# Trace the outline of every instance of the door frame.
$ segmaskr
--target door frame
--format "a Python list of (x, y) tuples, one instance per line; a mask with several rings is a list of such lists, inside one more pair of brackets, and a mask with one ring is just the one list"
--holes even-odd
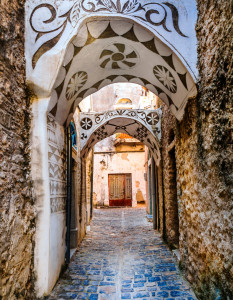
[[(130, 205), (118, 206), (121, 207), (132, 207), (133, 198), (132, 187), (132, 173), (108, 173), (108, 189), (109, 203), (109, 207), (111, 207), (110, 204), (110, 200), (111, 202), (110, 197), (110, 175), (124, 175), (124, 201), (126, 200), (125, 197), (125, 175), (130, 175), (131, 179), (131, 205), (129, 206)], [(113, 199), (112, 201), (114, 201)], [(113, 205), (112, 207), (114, 207)]]

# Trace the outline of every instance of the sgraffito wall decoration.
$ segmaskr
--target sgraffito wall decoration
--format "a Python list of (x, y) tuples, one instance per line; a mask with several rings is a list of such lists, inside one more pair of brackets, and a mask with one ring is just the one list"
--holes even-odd
[[(189, 21), (189, 25), (194, 25), (192, 18), (197, 11), (193, 9), (195, 6), (195, 1), (161, 1), (125, 0), (95, 0), (51, 1), (38, 1), (32, 0), (27, 2), (27, 9), (29, 10), (28, 21), (30, 28), (34, 33), (35, 39), (37, 43), (36, 49), (33, 53), (32, 60), (32, 67), (35, 68), (37, 62), (43, 54), (55, 47), (66, 31), (68, 27), (76, 28), (81, 21), (87, 17), (92, 17), (100, 15), (121, 15), (129, 17), (148, 25), (160, 34), (163, 32), (167, 33), (166, 39), (169, 40), (169, 32), (181, 38), (190, 38), (190, 26), (187, 28), (183, 22), (184, 17)], [(38, 40), (43, 40), (40, 44)]]
[(153, 110), (142, 110), (120, 109), (118, 110), (109, 111), (102, 113), (80, 113), (80, 124), (81, 146), (81, 154), (83, 158), (86, 158), (91, 148), (98, 142), (116, 133), (124, 133), (137, 139), (149, 147), (153, 154), (157, 165), (160, 161), (160, 150), (161, 128), (161, 109)]
[(166, 103), (177, 118), (181, 120), (187, 99), (196, 94), (195, 80), (197, 74), (196, 69), (196, 40), (195, 33), (196, 11), (194, 0), (164, 1), (127, 0), (99, 0), (59, 1), (39, 2), (35, 0), (31, 0), (26, 3), (27, 20), (26, 41), (27, 79), (31, 86), (35, 86), (36, 93), (39, 97), (46, 94), (51, 95), (51, 99), (48, 110), (61, 125), (65, 124), (67, 117), (71, 118), (75, 108), (82, 99), (109, 84), (119, 82), (132, 82), (145, 86), (157, 95)]
[(171, 109), (178, 118), (182, 113), (188, 98), (196, 93), (195, 84), (190, 75), (179, 60), (168, 47), (163, 44), (150, 33), (138, 25), (123, 21), (98, 21), (86, 23), (81, 29), (79, 33), (69, 46), (64, 61), (63, 66), (55, 83), (50, 104), (49, 110), (62, 125), (66, 121), (67, 115), (71, 117), (77, 105), (82, 99), (109, 84), (117, 82), (130, 82), (139, 84), (146, 87), (160, 97)]
[(51, 213), (61, 212), (65, 211), (66, 205), (66, 158), (64, 140), (65, 136), (64, 133), (64, 129), (59, 125), (55, 121), (53, 116), (48, 115), (47, 121), (48, 121), (47, 125), (48, 137), (48, 149), (49, 171), (50, 197), (50, 207)]

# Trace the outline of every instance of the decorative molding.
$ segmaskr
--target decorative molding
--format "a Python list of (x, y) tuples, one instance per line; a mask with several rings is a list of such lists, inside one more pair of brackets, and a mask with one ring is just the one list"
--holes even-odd
[(83, 158), (86, 158), (91, 148), (98, 142), (106, 138), (107, 137), (119, 132), (124, 133), (142, 142), (150, 148), (156, 160), (157, 164), (159, 164), (160, 158), (160, 143), (159, 143), (161, 136), (161, 115), (162, 113), (160, 109), (152, 111), (150, 110), (140, 110), (120, 109), (118, 110), (109, 111), (102, 113), (81, 113), (80, 116), (81, 124), (89, 124), (89, 127), (85, 126), (80, 126), (81, 144), (81, 154)]
[[(175, 93), (177, 92), (177, 85), (173, 75), (171, 73), (166, 67), (158, 65), (156, 65), (153, 69), (154, 76), (167, 88), (170, 92)], [(187, 85), (185, 85), (185, 86), (187, 90)]]
[(64, 134), (64, 129), (59, 125), (55, 121), (53, 116), (49, 114), (47, 118), (48, 143), (48, 147), (49, 151), (48, 154), (49, 168), (50, 202), (50, 207), (51, 213), (60, 212), (65, 210), (66, 200), (66, 160), (64, 142), (65, 135)]
[[(51, 100), (50, 113), (55, 116), (59, 123), (64, 125), (68, 116), (72, 117), (78, 103), (87, 96), (97, 91), (103, 87), (116, 82), (125, 82), (136, 83), (146, 87), (155, 94), (170, 107), (171, 111), (176, 115), (182, 114), (182, 112), (189, 96), (195, 94), (195, 85), (190, 75), (179, 60), (168, 47), (155, 38), (153, 34), (147, 31), (143, 28), (127, 21), (118, 21), (103, 20), (99, 21), (93, 21), (86, 23), (81, 27), (78, 35), (73, 39), (66, 52), (63, 64), (54, 86)], [(153, 61), (158, 64), (150, 63), (149, 65), (148, 61)]]
[[(173, 29), (179, 35), (185, 38), (187, 37), (180, 28), (179, 23), (179, 13), (178, 9), (174, 4), (167, 2), (163, 2), (159, 3), (155, 1), (150, 1), (148, 4), (138, 0), (126, 0), (122, 1), (118, 0), (79, 0), (74, 2), (74, 4), (66, 12), (59, 15), (55, 5), (47, 3), (42, 3), (36, 6), (32, 11), (29, 20), (31, 28), (36, 34), (35, 43), (46, 35), (51, 36), (52, 33), (54, 36), (46, 41), (37, 49), (32, 58), (32, 66), (34, 69), (41, 56), (54, 47), (58, 42), (62, 36), (68, 24), (71, 24), (74, 28), (79, 20), (86, 15), (100, 14), (98, 13), (128, 15), (145, 22), (156, 27), (162, 26), (165, 31), (169, 32), (173, 31), (168, 28), (168, 10), (171, 14)], [(43, 20), (44, 14), (39, 12), (47, 9), (51, 16), (47, 19)]]
[(51, 213), (55, 213), (65, 211), (66, 207), (66, 197), (57, 197), (53, 198), (50, 198), (50, 209)]
[[(146, 124), (152, 125), (152, 122), (154, 126), (155, 125), (159, 122), (159, 113), (156, 111), (150, 112), (152, 111), (140, 110), (135, 110), (120, 109), (116, 110), (113, 110), (98, 114), (95, 114), (95, 123), (98, 124), (99, 124), (105, 120), (111, 119), (114, 117), (120, 116), (123, 117), (123, 116), (141, 120), (142, 121)], [(153, 121), (152, 119), (153, 117)]]
[(70, 100), (75, 94), (77, 92), (84, 86), (88, 78), (88, 76), (86, 72), (82, 71), (74, 74), (69, 81), (68, 86), (67, 84), (66, 94), (67, 100)]

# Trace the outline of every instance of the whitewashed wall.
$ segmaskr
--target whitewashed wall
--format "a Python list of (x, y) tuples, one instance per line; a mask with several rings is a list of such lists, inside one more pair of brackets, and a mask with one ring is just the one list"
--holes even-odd
[(49, 251), (49, 290), (53, 287), (57, 280), (60, 274), (61, 268), (65, 261), (65, 245), (66, 223), (66, 160), (65, 137), (64, 128), (57, 123), (51, 115), (48, 115), (48, 151), (49, 171), (50, 193), (50, 228)]
[[(132, 152), (129, 146), (124, 146), (120, 149), (126, 149), (130, 151), (127, 151), (116, 153), (113, 145), (114, 141), (114, 137), (109, 137), (95, 145), (94, 160), (94, 178), (93, 195), (94, 205), (100, 205), (109, 206), (109, 197), (108, 178), (108, 174), (127, 173), (132, 173), (132, 206), (135, 207), (137, 206), (137, 201), (142, 199), (146, 200), (146, 183), (144, 179), (145, 161), (145, 151), (137, 152)], [(137, 150), (138, 148), (144, 149), (143, 145), (137, 146)]]

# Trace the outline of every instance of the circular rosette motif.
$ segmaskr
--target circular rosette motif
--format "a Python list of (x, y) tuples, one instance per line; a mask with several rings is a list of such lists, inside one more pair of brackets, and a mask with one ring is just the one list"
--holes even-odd
[(86, 117), (87, 118), (83, 118), (80, 123), (82, 129), (87, 130), (91, 129), (92, 125), (92, 121), (91, 119)]
[(169, 70), (165, 67), (160, 65), (158, 65), (154, 67), (153, 71), (154, 75), (169, 91), (176, 94), (177, 88), (176, 82), (173, 76)]
[(68, 86), (67, 84), (66, 94), (67, 100), (70, 100), (75, 94), (76, 93), (84, 86), (88, 78), (87, 72), (81, 71), (74, 74), (69, 81)]
[(81, 135), (81, 140), (87, 139), (87, 135), (83, 133)]
[(126, 69), (134, 67), (137, 64), (138, 60), (138, 55), (134, 49), (131, 46), (120, 43), (115, 43), (111, 45), (104, 49), (100, 55), (100, 59), (101, 61), (100, 66), (101, 68), (110, 69)]
[(149, 125), (156, 125), (158, 123), (159, 119), (159, 117), (157, 113), (155, 112), (151, 112), (147, 114), (146, 119), (146, 120)]

